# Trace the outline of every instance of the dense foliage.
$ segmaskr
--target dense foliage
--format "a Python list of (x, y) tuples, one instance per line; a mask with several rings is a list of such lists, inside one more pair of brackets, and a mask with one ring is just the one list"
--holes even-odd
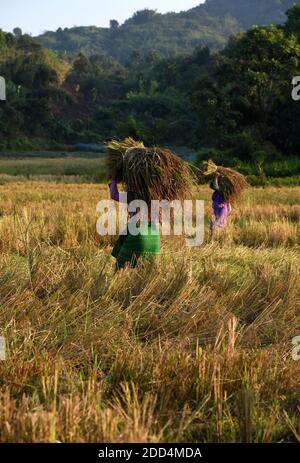
[(284, 23), (285, 19), (285, 13), (288, 9), (292, 8), (295, 3), (300, 3), (295, 0), (218, 0), (207, 0), (203, 7), (208, 14), (212, 16), (217, 16), (230, 15), (238, 21), (244, 28), (248, 28), (253, 25), (258, 25), (277, 24)]
[[(25, 35), (0, 33), (0, 72), (7, 80), (7, 102), (0, 104), (0, 145), (2, 149), (23, 147), (46, 143), (54, 147), (59, 144), (98, 143), (112, 137), (130, 136), (142, 139), (149, 144), (174, 145), (195, 148), (204, 154), (213, 149), (216, 160), (253, 160), (260, 163), (268, 159), (299, 155), (300, 137), (299, 133), (300, 104), (291, 99), (291, 81), (293, 76), (300, 75), (300, 5), (288, 11), (288, 20), (285, 26), (261, 26), (236, 35), (230, 40), (223, 51), (214, 54), (208, 47), (197, 47), (188, 54), (163, 58), (155, 51), (144, 54), (136, 50), (125, 65), (103, 54), (86, 55), (81, 53), (73, 59), (61, 57), (37, 44), (35, 40)], [(152, 16), (138, 13), (128, 21), (132, 24), (152, 22)]]
[(105, 54), (126, 65), (132, 54), (138, 51), (142, 54), (147, 54), (150, 50), (155, 50), (163, 57), (188, 53), (200, 44), (208, 46), (213, 49), (220, 49), (225, 45), (230, 35), (240, 30), (240, 26), (235, 19), (229, 16), (223, 17), (213, 17), (202, 11), (179, 13), (159, 14), (151, 10), (144, 10), (137, 13), (122, 25), (117, 27), (114, 21), (109, 28), (99, 28), (94, 26), (59, 29), (55, 32), (47, 32), (37, 38), (42, 45), (62, 54), (69, 54), (74, 55), (81, 52), (89, 56), (96, 53)]
[(50, 48), (62, 54), (69, 53), (74, 55), (81, 52), (87, 55), (98, 53), (110, 56), (125, 65), (136, 50), (145, 55), (151, 50), (155, 50), (163, 57), (169, 57), (175, 54), (188, 54), (197, 46), (207, 46), (211, 49), (219, 49), (224, 47), (229, 37), (240, 30), (249, 28), (253, 25), (284, 24), (286, 11), (299, 1), (291, 0), (206, 0), (206, 2), (193, 9), (179, 13), (160, 14), (155, 11), (147, 9), (139, 11), (121, 25), (115, 20), (111, 20), (110, 28), (88, 27), (59, 28), (56, 32), (47, 32), (37, 38), (44, 47)]

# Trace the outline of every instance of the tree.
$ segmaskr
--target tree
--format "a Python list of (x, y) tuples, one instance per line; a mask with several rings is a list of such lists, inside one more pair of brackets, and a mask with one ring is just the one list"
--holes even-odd
[(110, 19), (110, 27), (113, 31), (114, 30), (118, 29), (119, 26), (119, 22), (116, 20), (112, 19), (111, 21)]
[(258, 27), (247, 32), (237, 39), (231, 41), (225, 52), (227, 61), (223, 69), (223, 73), (227, 73), (227, 83), (237, 81), (234, 76), (238, 76), (244, 96), (248, 101), (259, 120), (264, 120), (266, 115), (271, 111), (276, 103), (286, 92), (290, 93), (290, 82), (291, 78), (299, 68), (300, 62), (300, 45), (294, 36), (287, 36), (283, 28), (271, 26), (269, 27)]
[(82, 53), (80, 53), (75, 60), (73, 66), (74, 73), (78, 75), (88, 74), (91, 70), (91, 63), (89, 59)]
[(130, 61), (130, 67), (137, 68), (139, 68), (144, 62), (144, 56), (141, 50), (139, 49), (135, 49), (131, 52)]
[(13, 31), (14, 34), (18, 39), (21, 35), (22, 37), (23, 32), (22, 34), (22, 29), (18, 27), (14, 28)]
[(137, 25), (144, 24), (151, 21), (152, 20), (158, 15), (156, 10), (146, 9), (136, 11), (130, 21)]
[(219, 55), (214, 64), (207, 79), (199, 81), (192, 96), (193, 106), (198, 118), (199, 125), (196, 136), (199, 141), (210, 143), (221, 148), (232, 148), (234, 140), (238, 141), (241, 147), (241, 140), (249, 147), (250, 135), (257, 140), (271, 141), (278, 148), (297, 152), (296, 138), (284, 137), (283, 131), (287, 125), (286, 121), (291, 119), (293, 101), (291, 97), (291, 76), (298, 75), (300, 66), (300, 45), (295, 35), (288, 35), (282, 27), (269, 26), (271, 27), (257, 27), (244, 34), (234, 37), (223, 53)]
[(19, 36), (17, 40), (17, 48), (20, 49), (28, 51), (32, 51), (41, 50), (42, 48), (40, 44), (33, 38), (29, 35), (28, 34), (24, 34), (24, 35)]
[(292, 8), (287, 11), (287, 14), (288, 20), (285, 26), (288, 32), (297, 34), (300, 38), (300, 4), (296, 5)]
[(153, 65), (157, 63), (161, 60), (160, 54), (157, 50), (153, 49), (151, 49), (147, 54), (145, 59), (147, 64)]

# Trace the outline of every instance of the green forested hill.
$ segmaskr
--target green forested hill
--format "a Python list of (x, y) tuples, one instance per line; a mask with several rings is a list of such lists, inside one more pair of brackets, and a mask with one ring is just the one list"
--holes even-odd
[(231, 35), (254, 24), (284, 23), (285, 19), (285, 11), (295, 3), (300, 3), (293, 0), (206, 0), (205, 4), (184, 12), (178, 13), (159, 14), (151, 10), (143, 10), (136, 13), (121, 26), (112, 19), (110, 28), (101, 28), (93, 26), (59, 29), (55, 32), (47, 32), (37, 38), (42, 46), (63, 53), (77, 54), (82, 52), (89, 56), (98, 53), (109, 55), (124, 64), (135, 54), (155, 51), (163, 57), (171, 56), (175, 54), (189, 54), (196, 46), (205, 45), (212, 49), (218, 49), (223, 47)]
[[(111, 57), (100, 54), (70, 56), (62, 57), (38, 44), (35, 39), (27, 35), (0, 32), (0, 75), (6, 78), (7, 101), (0, 103), (0, 151), (23, 148), (48, 147), (54, 149), (62, 145), (73, 145), (77, 143), (102, 143), (109, 138), (130, 136), (142, 140), (149, 145), (166, 145), (195, 147), (206, 150), (217, 149), (219, 156), (214, 151), (213, 158), (224, 163), (224, 159), (259, 162), (298, 156), (300, 147), (300, 103), (292, 98), (292, 76), (300, 76), (300, 4), (289, 10), (286, 25), (260, 26), (235, 35), (221, 51), (212, 53), (208, 47), (196, 47), (185, 55), (176, 55), (165, 58), (154, 52), (142, 56), (137, 50), (128, 62), (123, 65)], [(119, 35), (115, 42), (116, 50), (122, 53), (122, 39)], [(133, 27), (137, 18), (131, 18), (124, 27)]]
[[(208, 14), (212, 16), (222, 16), (228, 14), (235, 18), (243, 28), (248, 28), (254, 25), (258, 25), (277, 24), (284, 23), (286, 19), (285, 12), (295, 4), (300, 2), (296, 0), (207, 0), (203, 7)], [(201, 10), (201, 6), (195, 9), (196, 10)]]
[(198, 44), (206, 45), (213, 49), (220, 48), (226, 44), (229, 36), (241, 29), (237, 21), (230, 17), (221, 18), (209, 16), (206, 12), (202, 11), (181, 13), (170, 13), (165, 15), (154, 13), (148, 19), (146, 14), (151, 12), (148, 10), (140, 12), (121, 26), (109, 28), (85, 27), (78, 27), (50, 32), (38, 37), (39, 42), (45, 47), (53, 49), (59, 52), (76, 54), (80, 52), (90, 55), (97, 53), (103, 53), (111, 56), (124, 64), (137, 51), (144, 53), (154, 50), (164, 57), (174, 54), (189, 54)]

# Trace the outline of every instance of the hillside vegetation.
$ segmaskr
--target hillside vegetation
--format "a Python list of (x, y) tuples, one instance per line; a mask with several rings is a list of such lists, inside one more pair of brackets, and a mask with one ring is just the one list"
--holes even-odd
[[(73, 145), (77, 143), (102, 143), (109, 138), (131, 136), (151, 145), (156, 144), (191, 148), (197, 151), (200, 159), (209, 156), (224, 164), (229, 164), (241, 168), (240, 163), (252, 163), (249, 173), (264, 175), (264, 165), (275, 161), (283, 164), (287, 159), (295, 159), (299, 153), (300, 140), (299, 136), (300, 104), (291, 98), (293, 76), (300, 75), (300, 4), (288, 11), (287, 21), (284, 26), (261, 26), (233, 36), (222, 51), (213, 54), (207, 47), (197, 47), (185, 56), (175, 56), (163, 59), (154, 51), (145, 56), (136, 51), (125, 67), (111, 57), (95, 54), (89, 57), (81, 53), (73, 59), (59, 56), (52, 51), (43, 48), (27, 35), (14, 36), (0, 31), (0, 75), (5, 76), (7, 83), (7, 101), (0, 104), (0, 151), (32, 149), (64, 149), (64, 145)], [(293, 163), (296, 170), (292, 173), (299, 175), (298, 163)]]
[[(299, 2), (298, 0), (206, 0), (206, 1), (202, 8), (211, 16), (220, 16), (229, 15), (236, 19), (243, 28), (248, 28), (254, 25), (281, 24), (285, 21), (285, 12)], [(197, 8), (201, 10), (201, 5)]]
[(96, 53), (104, 54), (112, 57), (123, 64), (129, 60), (132, 54), (138, 50), (142, 55), (154, 50), (164, 58), (176, 54), (188, 54), (197, 46), (207, 46), (212, 49), (219, 49), (223, 47), (230, 36), (241, 30), (256, 25), (281, 24), (285, 22), (285, 12), (295, 4), (300, 2), (292, 0), (208, 0), (203, 4), (190, 10), (177, 13), (160, 14), (152, 10), (142, 10), (137, 12), (120, 26), (117, 21), (112, 20), (110, 29), (92, 26), (88, 27), (59, 28), (56, 32), (48, 31), (38, 37), (39, 43), (60, 53), (77, 54), (81, 52), (89, 56)]

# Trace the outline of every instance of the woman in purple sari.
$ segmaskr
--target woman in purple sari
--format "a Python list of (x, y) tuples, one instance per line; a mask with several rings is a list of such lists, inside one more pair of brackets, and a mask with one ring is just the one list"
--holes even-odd
[(227, 223), (228, 216), (231, 211), (231, 204), (225, 200), (224, 196), (219, 186), (219, 173), (217, 173), (214, 179), (211, 183), (210, 186), (214, 191), (212, 198), (213, 215), (211, 219), (210, 226), (212, 236), (216, 227), (220, 230), (224, 229), (226, 227)]

